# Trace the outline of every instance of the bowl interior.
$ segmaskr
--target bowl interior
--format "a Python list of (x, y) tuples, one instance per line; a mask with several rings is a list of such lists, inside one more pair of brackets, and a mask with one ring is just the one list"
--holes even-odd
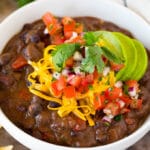
[[(56, 0), (46, 0), (42, 1), (35, 2), (24, 7), (18, 10), (7, 18), (4, 22), (0, 24), (0, 53), (6, 44), (12, 36), (19, 32), (25, 23), (29, 23), (34, 21), (40, 18), (45, 12), (49, 11), (58, 16), (92, 16), (100, 18), (105, 20), (110, 21), (128, 30), (148, 48), (150, 49), (150, 26), (142, 19), (134, 13), (126, 8), (114, 3), (102, 0), (93, 0), (95, 1), (87, 0), (73, 0), (62, 0), (64, 1)], [(52, 149), (56, 148), (57, 149), (63, 149), (63, 147), (57, 146), (43, 142), (32, 137), (26, 134), (22, 131), (13, 125), (6, 117), (3, 113), (0, 113), (0, 121), (6, 128), (9, 132), (11, 134), (22, 143), (28, 147), (34, 149), (38, 150), (40, 145), (44, 150), (51, 148)], [(150, 119), (148, 119), (141, 128), (134, 133), (128, 137), (121, 140), (117, 142), (100, 147), (105, 150), (112, 148), (114, 149), (118, 149), (118, 145), (122, 144), (120, 149), (125, 148), (136, 142), (140, 138), (150, 129), (149, 122)], [(87, 148), (90, 149), (100, 149), (97, 147), (93, 148)], [(74, 149), (73, 147), (68, 149)]]

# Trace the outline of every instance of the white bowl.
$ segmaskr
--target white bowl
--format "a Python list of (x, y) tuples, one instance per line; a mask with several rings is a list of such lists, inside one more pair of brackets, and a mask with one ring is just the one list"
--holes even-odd
[[(130, 10), (119, 5), (114, 3), (102, 0), (72, 0), (44, 0), (42, 1), (38, 1), (28, 5), (18, 10), (4, 20), (0, 25), (0, 50), (2, 51), (4, 47), (11, 37), (21, 30), (21, 29), (25, 23), (29, 23), (34, 21), (38, 19), (47, 11), (51, 12), (57, 16), (93, 16), (101, 18), (105, 20), (110, 21), (128, 30), (138, 39), (143, 42), (146, 48), (150, 48), (150, 26), (141, 18)], [(149, 116), (142, 126), (132, 134), (116, 142), (102, 146), (100, 146), (89, 148), (73, 148), (60, 146), (48, 143), (37, 139), (27, 134), (13, 124), (5, 115), (0, 108), (0, 122), (4, 127), (13, 137), (24, 145), (31, 149), (36, 150), (55, 150), (53, 149), (62, 150), (62, 149), (69, 150), (76, 150), (74, 149), (83, 150), (103, 150), (116, 149), (118, 150), (125, 149), (133, 144), (145, 135), (150, 129), (150, 118)]]

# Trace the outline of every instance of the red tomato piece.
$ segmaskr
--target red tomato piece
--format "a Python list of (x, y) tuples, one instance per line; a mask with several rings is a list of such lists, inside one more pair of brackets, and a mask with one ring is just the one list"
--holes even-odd
[(87, 74), (89, 75), (85, 75), (87, 76), (85, 77), (88, 84), (93, 84), (94, 80), (94, 75), (92, 74)]
[(110, 65), (111, 65), (111, 69), (115, 71), (117, 71), (121, 70), (124, 66), (124, 64), (117, 64), (113, 62), (111, 62)]
[(64, 26), (64, 32), (69, 31), (74, 31), (76, 22), (75, 21), (75, 20), (70, 17), (65, 17), (62, 19), (62, 23)]
[(75, 32), (77, 32), (79, 34), (83, 32), (83, 24), (77, 23), (76, 22), (75, 28)]
[(120, 112), (120, 108), (118, 103), (114, 102), (111, 102), (107, 104), (105, 108), (106, 109), (110, 110), (112, 115), (115, 116), (119, 114)]
[(50, 35), (54, 35), (57, 36), (55, 35), (62, 37), (60, 33), (61, 33), (62, 27), (59, 23), (55, 23), (57, 24), (51, 24), (48, 26), (47, 27)]
[(80, 84), (82, 79), (81, 76), (77, 75), (73, 77), (69, 82), (69, 84), (75, 87), (79, 87)]
[(70, 39), (72, 37), (73, 33), (73, 31), (66, 31), (65, 30), (64, 35), (66, 39)]
[(76, 94), (75, 87), (73, 86), (67, 86), (63, 91), (64, 96), (67, 98), (75, 98)]
[(95, 97), (94, 102), (94, 106), (95, 110), (100, 110), (100, 109), (104, 108), (105, 103), (105, 99), (104, 95), (102, 95), (96, 94)]
[(57, 88), (59, 91), (63, 90), (66, 86), (66, 78), (64, 76), (60, 76), (59, 80), (55, 81), (57, 82)]
[(105, 95), (107, 99), (113, 101), (122, 96), (122, 89), (121, 88), (113, 87), (111, 88), (110, 88), (105, 91)]
[(19, 56), (18, 56), (14, 62), (12, 64), (12, 68), (16, 70), (21, 68), (28, 64), (26, 59), (21, 55)]
[(50, 24), (54, 24), (58, 21), (57, 20), (50, 12), (48, 12), (44, 14), (42, 18), (42, 19), (46, 26), (49, 26)]
[(72, 67), (74, 63), (73, 57), (71, 57), (67, 59), (65, 63), (67, 67)]
[(58, 82), (57, 81), (53, 81), (55, 82), (52, 82), (51, 87), (51, 91), (54, 96), (59, 97), (62, 95), (62, 91), (57, 89), (58, 84), (57, 86)]
[(64, 43), (65, 39), (62, 35), (57, 34), (52, 36), (51, 37), (51, 43), (55, 45), (58, 45)]
[(132, 100), (126, 95), (124, 95), (119, 98), (124, 101), (127, 107), (128, 106), (129, 106)]

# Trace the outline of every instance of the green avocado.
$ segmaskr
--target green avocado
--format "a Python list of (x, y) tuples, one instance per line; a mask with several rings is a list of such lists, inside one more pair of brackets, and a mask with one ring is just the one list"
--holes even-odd
[(131, 79), (133, 79), (134, 72), (138, 62), (137, 55), (137, 51), (135, 46), (132, 41), (132, 39), (125, 35), (121, 33), (117, 32), (113, 32), (114, 35), (119, 39), (120, 43), (120, 44), (122, 48), (123, 55), (125, 59), (125, 67), (118, 72), (116, 76), (117, 80), (120, 80), (125, 81)]
[(118, 57), (123, 61), (124, 59), (121, 46), (119, 41), (113, 33), (114, 32), (104, 31), (96, 31), (98, 32), (94, 32), (94, 33), (98, 38), (100, 42), (102, 40), (104, 43), (105, 47), (106, 47)]
[(134, 71), (134, 73), (132, 77), (133, 79), (137, 80), (141, 79), (141, 78), (144, 74), (148, 66), (148, 57), (145, 49), (142, 43), (134, 39), (132, 40), (136, 48), (137, 56), (138, 61), (136, 67)]

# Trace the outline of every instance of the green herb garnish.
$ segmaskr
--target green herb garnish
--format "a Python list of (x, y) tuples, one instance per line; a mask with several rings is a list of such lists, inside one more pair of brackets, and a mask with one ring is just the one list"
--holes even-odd
[(120, 121), (122, 119), (122, 115), (120, 114), (114, 117), (115, 122), (116, 121)]
[(65, 63), (66, 60), (73, 55), (76, 50), (79, 49), (79, 45), (77, 44), (64, 44), (56, 46), (56, 50), (52, 52), (52, 59), (53, 63), (55, 66), (57, 71), (62, 71), (60, 70), (64, 67)]

